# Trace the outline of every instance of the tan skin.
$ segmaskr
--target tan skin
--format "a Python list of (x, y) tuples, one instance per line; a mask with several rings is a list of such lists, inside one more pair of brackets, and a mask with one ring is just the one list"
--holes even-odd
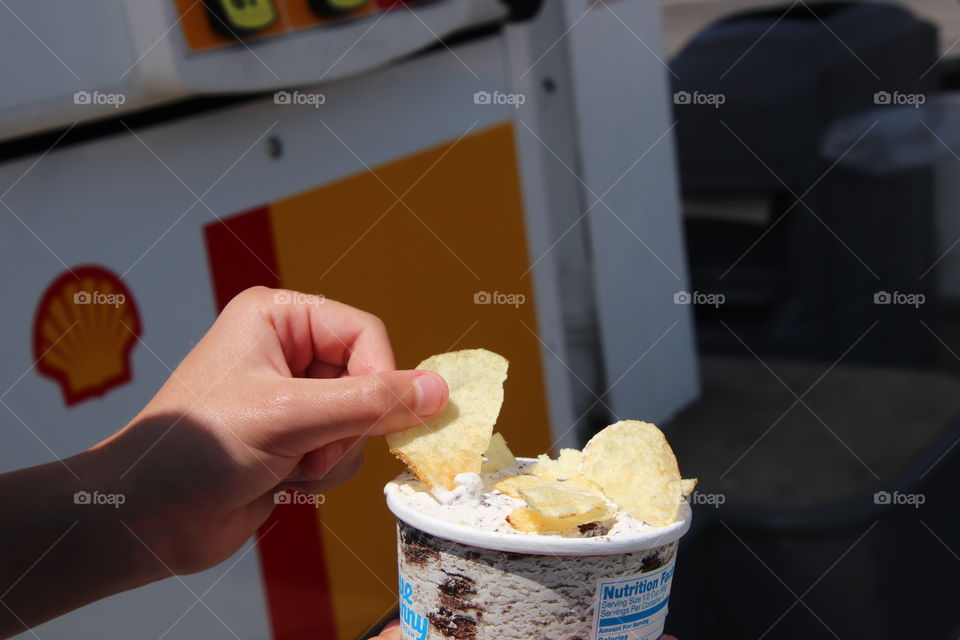
[[(320, 493), (346, 480), (359, 469), (364, 439), (410, 428), (439, 413), (448, 400), (448, 388), (441, 377), (428, 371), (398, 371), (385, 327), (375, 316), (337, 302), (287, 292), (280, 303), (274, 290), (261, 287), (246, 290), (231, 301), (196, 347), (188, 354), (145, 408), (116, 434), (84, 452), (63, 460), (0, 475), (0, 550), (0, 638), (6, 638), (96, 600), (177, 574), (187, 574), (211, 568), (235, 553), (271, 513), (279, 488)], [(77, 491), (124, 496), (121, 506), (74, 503)], [(400, 640), (397, 622), (387, 626), (379, 638)]]
[[(370, 314), (333, 301), (288, 295), (289, 304), (278, 303), (273, 290), (257, 288), (238, 294), (150, 402), (127, 426), (105, 441), (80, 454), (64, 460), (0, 475), (0, 549), (0, 638), (8, 637), (90, 602), (176, 574), (187, 574), (212, 567), (234, 554), (274, 509), (274, 492), (283, 487), (319, 493), (349, 478), (359, 468), (363, 439), (413, 427), (439, 412), (447, 401), (447, 386), (441, 377), (426, 371), (397, 371), (384, 323)], [(124, 495), (122, 506), (73, 504), (75, 491)]]

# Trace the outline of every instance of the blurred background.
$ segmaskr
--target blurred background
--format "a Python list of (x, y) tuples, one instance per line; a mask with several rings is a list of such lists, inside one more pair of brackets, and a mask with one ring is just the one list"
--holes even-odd
[[(388, 323), (400, 367), (411, 367), (431, 353), (481, 346), (506, 355), (512, 363), (498, 428), (520, 456), (582, 445), (595, 431), (619, 419), (645, 419), (665, 428), (686, 477), (699, 477), (692, 528), (682, 541), (667, 630), (682, 638), (960, 638), (960, 516), (947, 492), (960, 480), (960, 214), (960, 7), (951, 0), (884, 2), (770, 2), (763, 0), (154, 0), (0, 0), (0, 237), (4, 310), (0, 354), (0, 471), (70, 456), (118, 430), (144, 405), (234, 294), (257, 283), (327, 296), (376, 313)], [(350, 640), (370, 636), (397, 611), (395, 533), (380, 488), (401, 469), (380, 440), (368, 443), (364, 471), (314, 504), (280, 505), (255, 538), (221, 567), (109, 598), (37, 628), (39, 638), (249, 638)]]

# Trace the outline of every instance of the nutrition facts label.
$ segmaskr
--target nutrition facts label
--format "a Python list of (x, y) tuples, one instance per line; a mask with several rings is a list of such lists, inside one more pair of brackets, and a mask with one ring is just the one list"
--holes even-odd
[(595, 598), (595, 616), (592, 640), (655, 640), (662, 635), (674, 568), (674, 559), (668, 564), (656, 570), (613, 580), (598, 579)]

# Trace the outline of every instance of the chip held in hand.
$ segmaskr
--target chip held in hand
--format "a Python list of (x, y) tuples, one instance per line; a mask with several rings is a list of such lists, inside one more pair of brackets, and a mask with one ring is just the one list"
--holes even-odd
[(432, 489), (439, 488), (452, 490), (456, 487), (455, 478), (460, 473), (480, 473), (484, 454), (490, 445), (494, 427), (503, 401), (503, 384), (507, 377), (508, 361), (500, 355), (484, 349), (470, 349), (431, 356), (419, 364), (417, 369), (433, 371), (444, 378), (449, 388), (449, 401), (440, 414), (418, 426), (386, 436), (390, 451), (404, 462), (418, 478)]

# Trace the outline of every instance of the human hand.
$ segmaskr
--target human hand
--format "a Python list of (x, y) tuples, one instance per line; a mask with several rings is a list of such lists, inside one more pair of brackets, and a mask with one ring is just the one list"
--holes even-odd
[(122, 473), (121, 489), (128, 498), (123, 510), (134, 532), (165, 566), (180, 574), (206, 569), (231, 556), (271, 513), (276, 490), (292, 489), (310, 493), (322, 492), (350, 477), (359, 467), (364, 439), (413, 426), (441, 411), (447, 400), (447, 384), (436, 374), (423, 371), (396, 371), (393, 354), (383, 323), (374, 316), (335, 301), (259, 287), (245, 291), (229, 303), (210, 330), (181, 363), (149, 404), (120, 432), (97, 447), (106, 453), (107, 466)]
[[(396, 371), (386, 329), (375, 316), (333, 301), (260, 287), (238, 294), (145, 408), (119, 433), (90, 449), (67, 459), (0, 474), (5, 519), (0, 519), (0, 593), (0, 638), (5, 638), (98, 599), (176, 574), (206, 569), (231, 556), (270, 514), (278, 488), (318, 493), (348, 478), (359, 466), (364, 438), (409, 428), (441, 411), (449, 393), (442, 377), (426, 371)], [(111, 496), (110, 504), (90, 503), (89, 495)]]

